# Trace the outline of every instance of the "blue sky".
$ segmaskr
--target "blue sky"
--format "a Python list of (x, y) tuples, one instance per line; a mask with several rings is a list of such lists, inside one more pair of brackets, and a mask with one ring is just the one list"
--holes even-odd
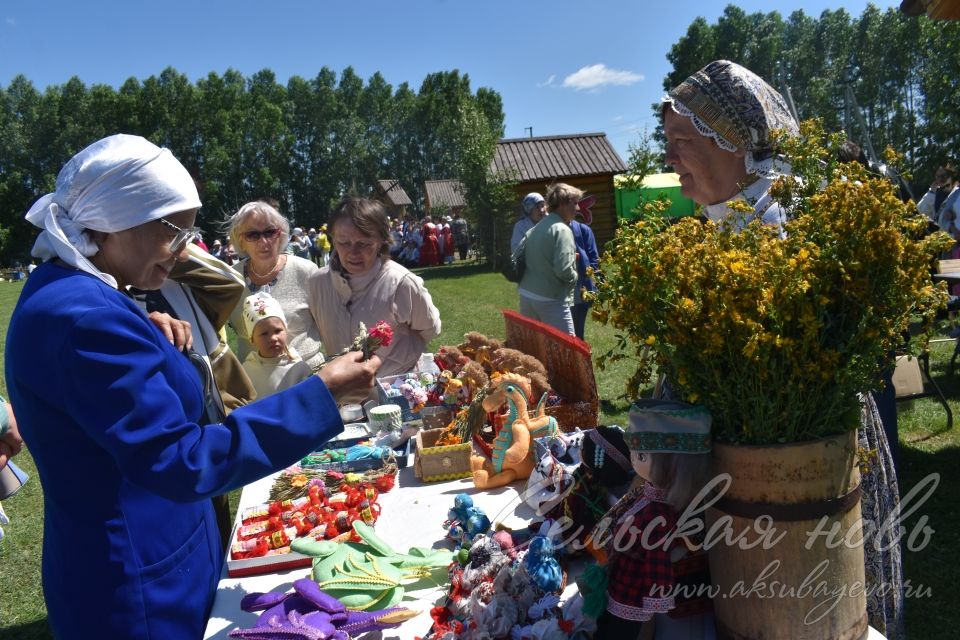
[[(6, 86), (21, 72), (40, 89), (64, 83), (75, 74), (88, 85), (100, 83), (118, 87), (131, 75), (142, 80), (171, 66), (195, 81), (213, 71), (221, 74), (231, 67), (247, 76), (269, 67), (282, 83), (295, 74), (310, 79), (325, 65), (338, 73), (349, 65), (365, 80), (378, 71), (395, 87), (406, 80), (415, 91), (429, 72), (457, 69), (470, 75), (472, 87), (488, 86), (502, 94), (508, 136), (548, 135), (604, 131), (623, 158), (644, 127), (656, 127), (649, 106), (663, 95), (662, 81), (669, 68), (665, 55), (698, 14), (713, 24), (729, 2), (678, 0), (663, 2), (632, 0), (406, 0), (356, 0), (349, 2), (326, 0), (168, 0), (150, 2), (143, 0), (1, 0), (0, 5), (0, 85)], [(810, 16), (842, 7), (858, 17), (868, 3), (864, 0), (741, 0), (734, 3), (748, 12), (777, 10), (785, 17), (800, 7)], [(899, 0), (873, 0), (880, 9), (899, 5)]]

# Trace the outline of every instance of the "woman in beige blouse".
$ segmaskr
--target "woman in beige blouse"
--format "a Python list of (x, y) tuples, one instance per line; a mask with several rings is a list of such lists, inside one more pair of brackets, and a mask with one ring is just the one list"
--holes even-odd
[(390, 346), (380, 348), (376, 354), (384, 361), (377, 375), (384, 376), (412, 371), (430, 340), (439, 335), (441, 328), (440, 316), (421, 278), (390, 259), (390, 224), (384, 207), (379, 201), (362, 198), (347, 198), (336, 207), (328, 222), (333, 247), (331, 264), (310, 277), (309, 292), (310, 308), (319, 327), (321, 340), (328, 354), (334, 354), (351, 344), (358, 333), (361, 321), (369, 328), (381, 320), (387, 322), (394, 331), (394, 339)]

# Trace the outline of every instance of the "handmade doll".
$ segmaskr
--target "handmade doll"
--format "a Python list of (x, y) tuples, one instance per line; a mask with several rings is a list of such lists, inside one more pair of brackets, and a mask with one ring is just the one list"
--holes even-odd
[(557, 543), (565, 553), (572, 553), (583, 549), (593, 529), (614, 502), (611, 490), (625, 483), (633, 477), (634, 471), (630, 461), (630, 452), (626, 445), (624, 431), (619, 426), (596, 428), (581, 432), (582, 436), (578, 447), (569, 447), (563, 452), (550, 450), (561, 464), (567, 458), (580, 463), (571, 465), (569, 479), (561, 473), (561, 483), (566, 489), (558, 500), (540, 500), (538, 514), (554, 520), (563, 531)]
[(483, 510), (475, 506), (471, 497), (465, 493), (460, 493), (455, 497), (454, 506), (448, 512), (448, 518), (444, 525), (447, 530), (447, 538), (467, 546), (471, 545), (478, 536), (487, 534), (491, 524), (489, 519)]
[(606, 606), (598, 621), (598, 637), (636, 637), (643, 624), (656, 616), (655, 638), (714, 638), (711, 602), (695, 589), (678, 591), (675, 586), (709, 582), (706, 572), (706, 557), (691, 540), (675, 535), (678, 518), (710, 478), (711, 418), (705, 408), (672, 401), (642, 400), (632, 406), (626, 440), (635, 472), (647, 481), (644, 486), (630, 491), (607, 513), (594, 532), (594, 542), (606, 553)]

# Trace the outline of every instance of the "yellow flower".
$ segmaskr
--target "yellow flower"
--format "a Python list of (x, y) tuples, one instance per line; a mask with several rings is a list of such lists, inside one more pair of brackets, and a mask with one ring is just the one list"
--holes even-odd
[[(930, 323), (946, 300), (946, 288), (930, 283), (929, 262), (953, 241), (944, 234), (922, 235), (926, 221), (898, 199), (892, 184), (854, 165), (838, 165), (834, 160), (841, 136), (826, 134), (818, 124), (806, 122), (797, 138), (782, 137), (778, 145), (791, 160), (795, 177), (775, 180), (770, 193), (788, 214), (785, 240), (757, 221), (736, 233), (724, 226), (687, 217), (670, 224), (654, 211), (640, 222), (619, 228), (601, 260), (604, 277), (594, 300), (594, 317), (622, 331), (622, 342), (597, 358), (599, 364), (633, 358), (639, 364), (625, 385), (631, 392), (649, 388), (656, 374), (666, 374), (681, 396), (703, 402), (714, 416), (715, 436), (756, 444), (818, 438), (823, 424), (840, 424), (859, 391), (869, 388), (911, 317)], [(734, 209), (751, 214), (751, 204), (737, 201)]]
[(308, 482), (308, 479), (306, 475), (300, 474), (292, 477), (291, 480), (291, 486), (296, 488), (300, 488), (306, 486)]

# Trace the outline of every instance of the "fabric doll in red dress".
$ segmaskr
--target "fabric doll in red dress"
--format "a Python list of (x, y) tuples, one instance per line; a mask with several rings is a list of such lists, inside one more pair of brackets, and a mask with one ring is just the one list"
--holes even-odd
[[(705, 554), (692, 540), (676, 535), (678, 518), (711, 477), (710, 415), (704, 407), (663, 400), (641, 400), (632, 405), (626, 438), (634, 470), (646, 481), (642, 487), (631, 490), (607, 513), (594, 533), (594, 544), (602, 549), (606, 557), (606, 608), (598, 619), (598, 638), (636, 638), (644, 623), (657, 617), (655, 633), (657, 638), (714, 638), (711, 604), (703, 591), (676, 588), (698, 582), (709, 584)], [(676, 610), (684, 619), (681, 623), (663, 615)], [(699, 560), (690, 565), (690, 557), (699, 555)]]

